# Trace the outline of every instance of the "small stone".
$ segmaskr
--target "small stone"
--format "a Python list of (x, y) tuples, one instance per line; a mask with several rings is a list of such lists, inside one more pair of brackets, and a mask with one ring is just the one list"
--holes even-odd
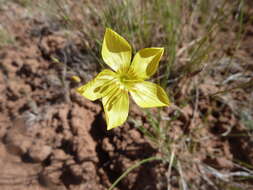
[(53, 159), (58, 160), (67, 160), (69, 157), (63, 150), (59, 149), (55, 149), (53, 152)]
[(12, 129), (8, 131), (4, 139), (5, 144), (8, 151), (9, 152), (16, 155), (20, 155), (25, 154), (30, 147), (32, 143), (30, 138), (26, 137), (17, 130), (14, 128), (12, 128)]
[(103, 141), (102, 146), (104, 150), (108, 152), (113, 151), (114, 151), (114, 149), (113, 145), (109, 142), (109, 138), (104, 138)]
[(227, 159), (228, 158), (220, 157), (216, 159), (217, 162), (220, 168), (233, 168), (234, 165), (232, 161)]
[(78, 178), (82, 176), (82, 172), (83, 172), (81, 167), (79, 166), (81, 165), (71, 165), (70, 168), (70, 170), (73, 175), (73, 176), (78, 177)]
[(52, 152), (52, 148), (51, 147), (46, 145), (42, 146), (41, 147), (38, 143), (38, 145), (33, 146), (29, 149), (29, 153), (28, 151), (30, 157), (36, 162), (41, 162), (45, 160), (51, 153)]
[(137, 130), (133, 130), (133, 129), (129, 131), (129, 135), (131, 136), (133, 140), (137, 140), (141, 139), (141, 135)]

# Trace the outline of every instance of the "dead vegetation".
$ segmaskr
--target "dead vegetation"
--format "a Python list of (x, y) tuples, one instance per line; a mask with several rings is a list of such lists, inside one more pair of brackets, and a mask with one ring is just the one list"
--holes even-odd
[[(202, 0), (194, 1), (113, 1), (48, 1), (41, 2), (13, 1), (0, 1), (0, 19), (1, 23), (0, 34), (0, 137), (2, 142), (0, 152), (0, 166), (2, 170), (0, 178), (0, 189), (96, 189), (101, 190), (109, 188), (118, 177), (137, 162), (150, 157), (158, 157), (162, 159), (140, 165), (123, 178), (117, 185), (117, 189), (171, 189), (194, 190), (225, 189), (252, 190), (252, 174), (253, 156), (252, 152), (253, 104), (252, 21), (251, 1), (206, 1)], [(143, 47), (163, 46), (167, 49), (155, 80), (166, 88), (174, 105), (164, 109), (140, 110), (133, 105), (127, 124), (110, 132), (106, 131), (103, 113), (99, 102), (92, 103), (77, 95), (74, 90), (79, 84), (70, 78), (74, 75), (80, 76), (82, 83), (91, 79), (100, 69), (105, 67), (101, 61), (100, 50), (104, 27), (111, 27), (134, 44), (135, 51)]]

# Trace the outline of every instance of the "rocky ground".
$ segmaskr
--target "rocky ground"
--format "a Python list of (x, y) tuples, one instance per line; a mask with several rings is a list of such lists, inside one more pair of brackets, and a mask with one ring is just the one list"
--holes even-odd
[[(76, 93), (75, 89), (79, 84), (71, 80), (71, 75), (85, 76), (86, 80), (91, 78), (98, 68), (93, 64), (94, 60), (85, 49), (81, 48), (78, 38), (73, 37), (71, 42), (65, 38), (66, 34), (55, 25), (25, 16), (21, 8), (14, 4), (10, 4), (0, 16), (0, 21), (14, 35), (15, 45), (6, 45), (0, 48), (0, 169), (0, 189), (5, 190), (37, 189), (104, 190), (110, 186), (124, 171), (137, 161), (158, 154), (156, 150), (135, 126), (133, 122), (128, 122), (123, 126), (110, 131), (106, 131), (106, 126), (100, 102), (92, 102), (85, 99)], [(203, 113), (213, 112), (206, 119), (208, 127), (202, 129), (197, 134), (197, 139), (203, 139), (198, 152), (194, 157), (198, 163), (204, 163), (214, 167), (220, 171), (236, 171), (241, 168), (234, 164), (233, 160), (240, 160), (250, 165), (253, 163), (252, 139), (247, 135), (248, 131), (245, 126), (238, 118), (234, 111), (238, 107), (228, 104), (223, 104), (222, 100), (213, 99), (206, 95), (214, 92), (218, 89), (217, 85), (208, 82), (199, 87), (198, 113), (194, 113), (195, 103), (182, 109), (184, 116), (173, 122), (171, 133), (171, 138), (175, 138), (179, 135), (190, 130), (202, 121)], [(166, 174), (168, 166), (160, 161), (155, 161), (146, 164), (136, 169), (118, 185), (118, 189), (126, 190), (146, 189), (144, 190), (166, 189), (167, 183)], [(245, 47), (242, 52), (252, 65), (252, 30), (249, 30), (245, 42)], [(148, 125), (144, 114), (133, 105), (130, 116)], [(252, 96), (251, 90), (244, 97), (245, 91), (236, 91), (233, 95), (239, 102), (248, 101)], [(188, 180), (197, 180), (201, 174), (196, 174), (188, 170), (185, 175)], [(252, 188), (252, 180), (247, 180), (244, 188)], [(253, 73), (253, 65), (246, 69), (249, 76)], [(173, 112), (172, 107), (165, 111), (168, 117)], [(225, 77), (221, 67), (221, 71), (216, 71), (215, 76), (219, 75)], [(240, 72), (240, 68), (234, 66), (234, 72)], [(186, 160), (193, 156), (185, 153)], [(173, 188), (178, 189), (178, 185), (175, 181)], [(229, 136), (223, 135), (230, 132)], [(201, 171), (200, 167), (195, 171)], [(219, 155), (215, 157), (209, 155)]]

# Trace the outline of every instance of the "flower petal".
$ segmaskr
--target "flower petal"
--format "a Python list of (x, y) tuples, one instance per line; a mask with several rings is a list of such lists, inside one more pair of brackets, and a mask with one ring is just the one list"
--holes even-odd
[(115, 92), (111, 91), (111, 93), (107, 96), (103, 98), (102, 97), (102, 101), (105, 113), (107, 125), (107, 130), (117, 127), (123, 124), (126, 120), (128, 115), (129, 107), (129, 99), (128, 92), (124, 90), (118, 88)]
[(100, 98), (104, 96), (109, 92), (116, 86), (115, 81), (116, 73), (113, 72), (113, 71), (106, 69), (105, 69), (96, 76), (96, 78), (90, 81), (86, 84), (78, 88), (77, 87), (77, 92), (79, 93), (86, 98), (93, 101)]
[(122, 37), (114, 31), (108, 28), (107, 27), (105, 34), (102, 47), (102, 57), (105, 63), (109, 66), (115, 71), (117, 71), (122, 68), (129, 67), (131, 60), (131, 54), (132, 52), (131, 47), (127, 41)]
[(143, 108), (158, 107), (164, 106), (168, 106), (170, 103), (170, 102), (166, 93), (160, 86), (155, 84), (151, 82), (144, 81), (142, 82), (136, 83), (130, 91), (130, 93), (136, 104)]
[(132, 67), (133, 69), (140, 79), (141, 78), (146, 79), (153, 75), (156, 71), (160, 60), (163, 54), (164, 50), (164, 48), (143, 48), (145, 49), (141, 49), (135, 56), (131, 65), (131, 69)]

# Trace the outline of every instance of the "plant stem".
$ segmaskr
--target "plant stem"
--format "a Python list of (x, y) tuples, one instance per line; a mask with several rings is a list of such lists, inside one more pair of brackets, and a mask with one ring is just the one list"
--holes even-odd
[(112, 190), (121, 180), (125, 177), (133, 170), (143, 164), (147, 162), (149, 162), (155, 160), (162, 160), (162, 158), (156, 157), (150, 157), (145, 159), (144, 159), (138, 162), (129, 168), (115, 181), (108, 190)]

